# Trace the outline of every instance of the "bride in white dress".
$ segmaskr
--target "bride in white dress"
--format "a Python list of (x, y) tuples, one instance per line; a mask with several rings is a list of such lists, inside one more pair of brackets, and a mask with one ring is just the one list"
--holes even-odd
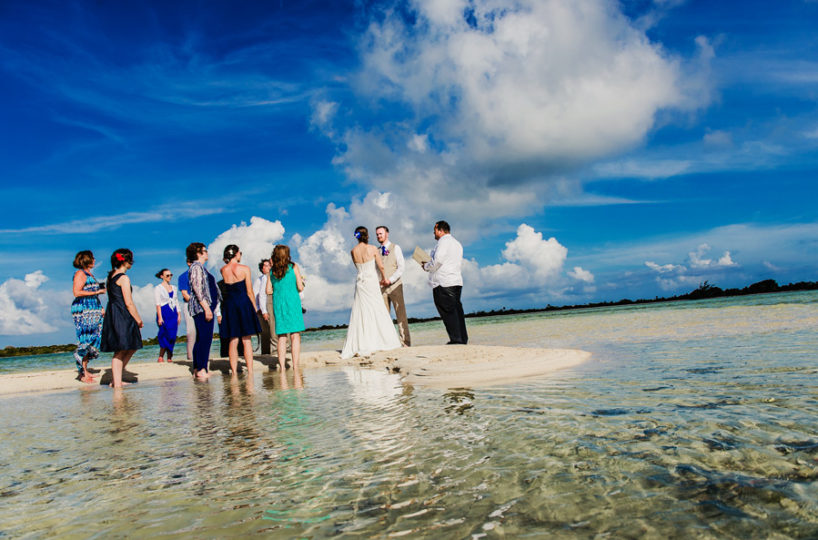
[(354, 231), (359, 243), (350, 253), (357, 270), (357, 275), (353, 302), (346, 340), (341, 355), (344, 360), (356, 355), (365, 356), (377, 351), (401, 348), (401, 343), (383, 299), (377, 267), (383, 276), (383, 265), (376, 247), (368, 244), (368, 230), (364, 227), (359, 227)]

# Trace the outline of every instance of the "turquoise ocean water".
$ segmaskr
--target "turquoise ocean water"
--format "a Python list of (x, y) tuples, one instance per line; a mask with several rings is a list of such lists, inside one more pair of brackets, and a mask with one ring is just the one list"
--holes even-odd
[[(137, 384), (118, 393), (103, 387), (0, 398), (4, 414), (0, 418), (0, 537), (229, 537), (255, 535), (278, 538), (364, 537), (459, 538), (537, 537), (576, 538), (816, 538), (818, 528), (818, 292), (805, 292), (468, 320), (472, 343), (581, 348), (594, 353), (589, 363), (543, 378), (486, 388), (432, 389), (404, 385), (396, 374), (351, 368), (305, 370), (298, 379), (269, 371), (237, 382), (217, 375), (204, 385), (185, 380)], [(18, 358), (2, 369), (51, 369), (74, 363), (67, 358)], [(412, 327), (416, 345), (446, 341), (439, 322)], [(306, 348), (341, 348), (343, 331), (313, 336)]]

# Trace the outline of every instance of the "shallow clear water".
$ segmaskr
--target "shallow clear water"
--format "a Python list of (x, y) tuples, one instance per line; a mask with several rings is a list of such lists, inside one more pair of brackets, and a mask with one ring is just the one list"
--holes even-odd
[[(117, 393), (103, 388), (3, 398), (0, 422), (0, 537), (102, 537), (147, 536), (207, 538), (261, 534), (272, 537), (488, 537), (735, 538), (818, 537), (818, 366), (818, 293), (796, 293), (692, 303), (680, 303), (468, 320), (472, 343), (580, 347), (595, 353), (589, 364), (545, 378), (490, 388), (443, 391), (402, 385), (398, 375), (359, 369), (309, 370), (302, 373), (303, 388), (273, 372), (259, 374), (250, 385), (216, 376), (206, 385), (184, 380), (135, 385)], [(416, 342), (441, 342), (443, 332), (432, 323), (414, 329)]]

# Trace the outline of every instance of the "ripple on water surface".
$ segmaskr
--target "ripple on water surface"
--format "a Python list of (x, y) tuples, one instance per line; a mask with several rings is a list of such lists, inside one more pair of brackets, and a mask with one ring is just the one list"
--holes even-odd
[[(559, 537), (715, 537), (818, 536), (818, 431), (814, 358), (818, 340), (802, 323), (817, 311), (814, 304), (794, 304), (797, 317), (779, 305), (741, 306), (743, 316), (756, 323), (735, 325), (733, 305), (710, 312), (665, 309), (648, 315), (616, 312), (560, 319), (549, 317), (475, 327), (476, 339), (507, 344), (512, 335), (558, 335), (563, 342), (584, 340), (595, 353), (593, 362), (549, 378), (490, 388), (444, 391), (404, 386), (396, 375), (360, 369), (313, 370), (303, 373), (303, 388), (275, 373), (257, 373), (252, 385), (215, 376), (205, 385), (182, 380), (136, 385), (119, 394), (100, 388), (49, 395), (2, 398), (0, 462), (0, 536), (167, 536), (226, 537), (259, 533), (273, 537), (376, 536), (447, 537), (548, 535)], [(615, 333), (650, 322), (633, 341), (592, 329), (597, 323)], [(772, 332), (760, 331), (768, 319), (791, 321)], [(662, 322), (683, 328), (660, 335)]]

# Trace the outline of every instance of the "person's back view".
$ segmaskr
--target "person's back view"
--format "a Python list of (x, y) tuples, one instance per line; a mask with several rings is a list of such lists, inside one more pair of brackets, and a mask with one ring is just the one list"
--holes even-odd
[(376, 265), (381, 267), (376, 247), (368, 245), (368, 233), (365, 227), (357, 227), (356, 234), (359, 244), (353, 250), (351, 255), (357, 270), (355, 290), (346, 340), (341, 354), (342, 358), (350, 358), (356, 355), (363, 356), (381, 350), (388, 350), (401, 347), (401, 343), (383, 300)]
[(225, 247), (223, 259), (226, 264), (220, 271), (224, 281), (224, 299), (221, 311), (223, 321), (219, 329), (229, 341), (228, 348), (228, 355), (231, 373), (234, 377), (238, 372), (238, 345), (241, 340), (248, 375), (253, 375), (253, 354), (251, 336), (260, 333), (261, 329), (256, 314), (255, 298), (250, 277), (250, 270), (247, 266), (240, 264), (242, 255), (238, 246), (231, 244)]

